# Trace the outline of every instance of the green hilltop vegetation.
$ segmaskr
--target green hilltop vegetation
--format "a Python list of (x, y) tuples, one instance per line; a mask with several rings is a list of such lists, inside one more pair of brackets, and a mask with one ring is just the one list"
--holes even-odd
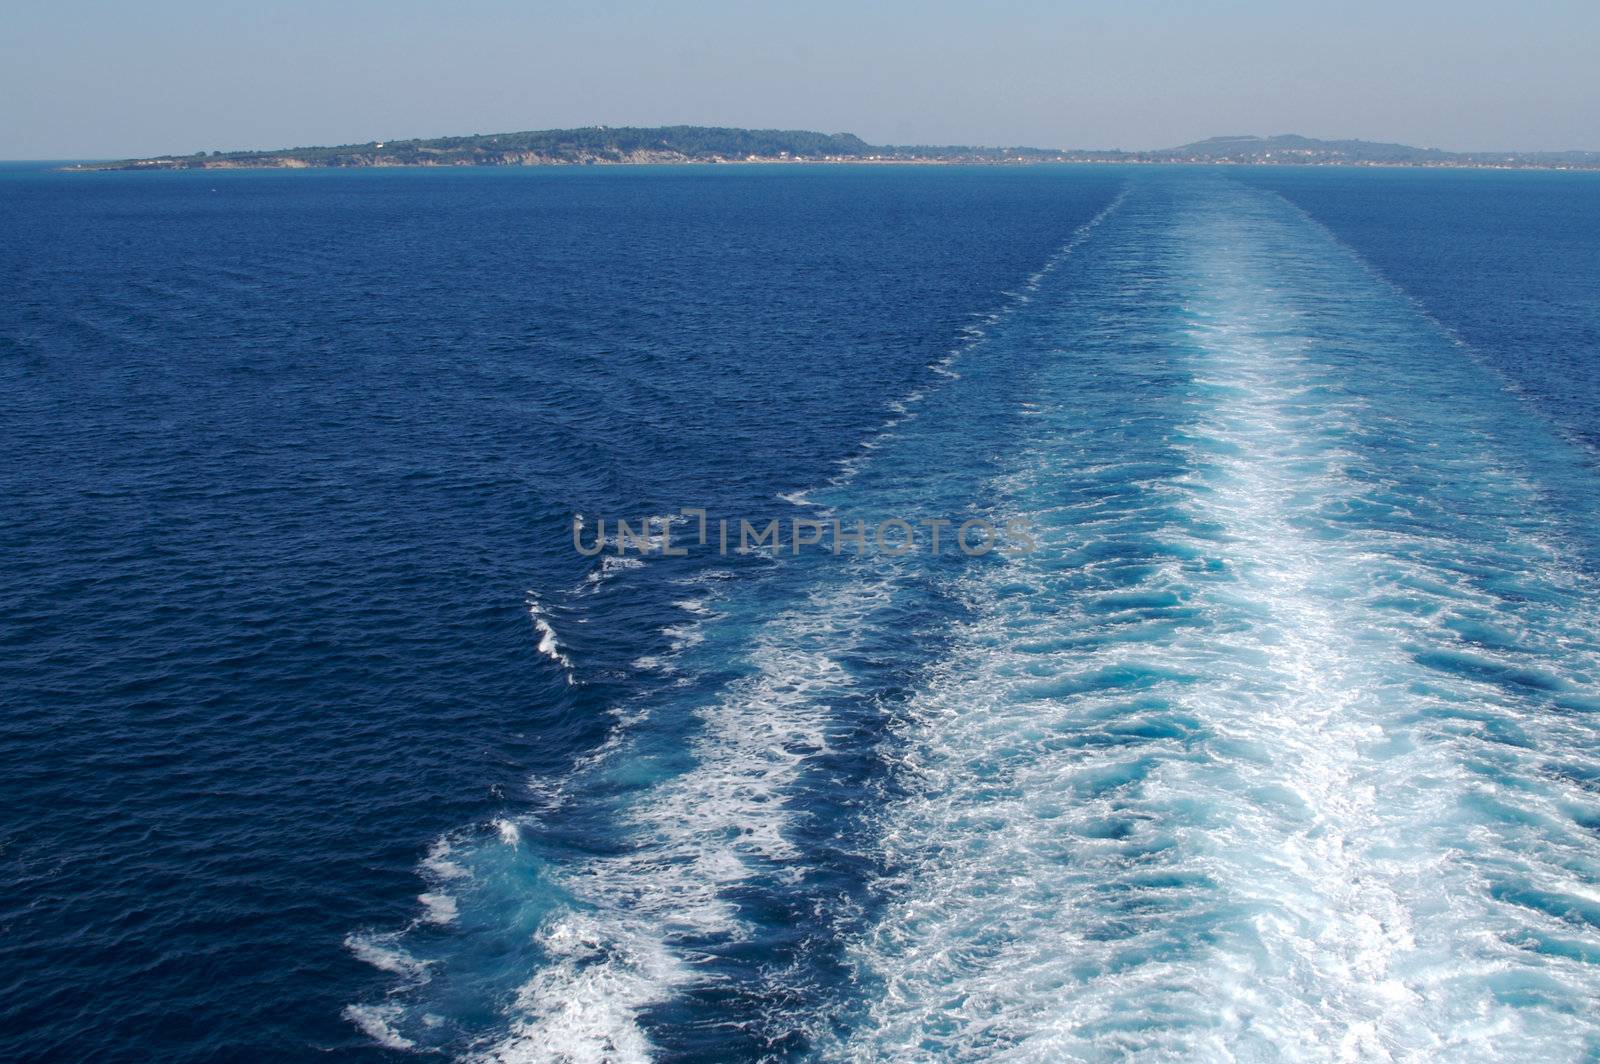
[(810, 131), (688, 126), (650, 128), (598, 127), (534, 131), (260, 151), (212, 152), (79, 164), (71, 170), (168, 170), (197, 169), (422, 166), (501, 166), (703, 162), (1007, 162), (1129, 159), (1121, 152), (1071, 152), (1034, 148), (984, 148), (964, 146), (876, 147), (849, 133), (824, 134)]
[(531, 131), (260, 151), (216, 152), (86, 164), (78, 169), (202, 169), (248, 167), (336, 167), (514, 165), (771, 160), (802, 158), (812, 160), (868, 158), (875, 150), (852, 134), (688, 126), (649, 128), (599, 126), (574, 129)]
[(270, 153), (232, 153), (221, 158), (248, 158), (259, 155), (293, 155), (316, 165), (370, 165), (373, 158), (392, 160), (399, 165), (520, 163), (526, 155), (553, 162), (622, 162), (639, 155), (671, 155), (688, 159), (781, 157), (786, 154), (820, 158), (829, 156), (860, 157), (870, 153), (870, 147), (853, 135), (793, 131), (677, 126), (656, 128), (600, 127), (465, 136), (304, 149)]
[(692, 126), (647, 128), (598, 126), (575, 129), (533, 131), (259, 151), (204, 152), (74, 165), (69, 170), (153, 170), (332, 167), (581, 165), (634, 163), (819, 162), (967, 162), (971, 163), (1084, 162), (1446, 166), (1600, 168), (1600, 152), (1461, 153), (1358, 140), (1319, 140), (1296, 135), (1217, 137), (1170, 149), (1143, 152), (1074, 150), (1022, 147), (924, 146), (873, 146), (853, 134)]

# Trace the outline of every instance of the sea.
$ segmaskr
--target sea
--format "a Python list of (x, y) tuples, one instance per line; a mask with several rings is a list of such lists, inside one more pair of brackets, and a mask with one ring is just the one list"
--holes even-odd
[(5, 164), (0, 180), (0, 1055), (7, 1061), (889, 1062), (1595, 1060), (1600, 1048), (1600, 172), (1289, 167), (776, 165), (62, 174), (46, 164)]

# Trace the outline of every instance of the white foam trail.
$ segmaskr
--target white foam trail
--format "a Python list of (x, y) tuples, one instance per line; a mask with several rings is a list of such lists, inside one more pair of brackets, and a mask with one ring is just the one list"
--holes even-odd
[[(652, 1049), (640, 1016), (704, 978), (691, 962), (709, 945), (733, 943), (750, 934), (732, 899), (740, 887), (762, 880), (799, 879), (806, 871), (789, 834), (796, 814), (786, 802), (812, 759), (826, 752), (831, 703), (848, 694), (851, 683), (838, 658), (853, 651), (873, 612), (887, 601), (889, 585), (881, 575), (855, 575), (820, 590), (799, 609), (784, 612), (763, 625), (748, 656), (755, 673), (697, 712), (686, 769), (652, 786), (623, 814), (621, 827), (634, 839), (626, 853), (544, 870), (575, 906), (548, 918), (535, 937), (547, 960), (519, 991), (506, 1036), (474, 1059), (501, 1061), (635, 1061), (649, 1059)], [(584, 782), (588, 777), (637, 772), (637, 716), (618, 710), (619, 724), (600, 751), (574, 768), (571, 778), (541, 788), (543, 805), (556, 810), (574, 792), (605, 791), (610, 784)], [(545, 610), (529, 596), (541, 652), (572, 669)], [(585, 582), (592, 589), (645, 559), (604, 554)], [(1032, 279), (1033, 285), (1123, 201), (1125, 192), (1076, 233)], [(827, 485), (844, 483), (859, 470), (879, 438), (870, 437)], [(883, 432), (891, 431), (925, 395), (919, 388), (892, 404)], [(679, 653), (699, 642), (693, 624), (671, 634)], [(952, 358), (984, 339), (986, 329), (972, 324)], [(719, 615), (691, 610), (700, 625)], [(787, 501), (813, 506), (802, 491)], [(983, 316), (989, 326), (1002, 319), (999, 313)]]
[[(1565, 826), (1500, 845), (1491, 819), (1462, 817), (1482, 787), (1426, 722), (1447, 684), (1416, 661), (1417, 631), (1396, 631), (1372, 604), (1374, 574), (1386, 571), (1449, 602), (1481, 597), (1447, 567), (1415, 558), (1419, 544), (1385, 532), (1323, 537), (1308, 533), (1318, 515), (1364, 504), (1369, 483), (1346, 439), (1376, 415), (1339, 381), (1347, 366), (1324, 369), (1299, 310), (1276, 290), (1329, 291), (1335, 324), (1357, 321), (1367, 308), (1332, 304), (1360, 297), (1345, 274), (1320, 267), (1320, 246), (1244, 191), (1195, 199), (1171, 235), (1119, 233), (1133, 264), (1162, 260), (1188, 298), (1192, 422), (1175, 436), (1191, 473), (1173, 479), (1158, 453), (1109, 457), (1076, 428), (1095, 399), (1074, 394), (1085, 367), (1072, 367), (1038, 443), (1005, 486), (1032, 505), (1044, 549), (967, 582), (975, 620), (908, 712), (903, 732), (907, 797), (883, 821), (886, 911), (854, 950), (870, 1003), (855, 1033), (822, 1055), (853, 1060), (1292, 1059), (1329, 1060), (1545, 1058), (1582, 1043), (1574, 1004), (1600, 992), (1593, 964), (1558, 958), (1533, 966), (1514, 936), (1557, 935), (1600, 958), (1595, 930), (1498, 901), (1491, 884), (1508, 866), (1531, 878), (1533, 897), (1576, 898), (1589, 879), (1557, 868), (1594, 868)], [(1543, 713), (1518, 717), (1520, 729), (1547, 728), (1543, 750), (1588, 750), (1594, 735)], [(1459, 469), (1503, 515), (1528, 504), (1485, 463)], [(1507, 530), (1548, 579), (1563, 579), (1538, 534)], [(1559, 653), (1592, 666), (1593, 631), (1567, 632)], [(1550, 826), (1577, 788), (1532, 802)], [(1505, 699), (1486, 684), (1464, 684), (1447, 697)], [(1549, 1011), (1517, 1008), (1516, 996), (1556, 1000)]]
[[(749, 934), (729, 894), (759, 877), (800, 875), (802, 855), (788, 838), (793, 812), (785, 801), (809, 760), (828, 750), (829, 703), (852, 686), (838, 660), (888, 592), (880, 583), (849, 581), (766, 623), (749, 655), (757, 671), (700, 711), (686, 771), (661, 781), (626, 813), (622, 826), (636, 842), (626, 853), (553, 872), (562, 889), (577, 899), (582, 909), (562, 915), (540, 934), (552, 958), (520, 992), (511, 1035), (485, 1056), (493, 1060), (575, 1060), (646, 1059), (650, 1047), (639, 1025), (639, 1014), (698, 981), (684, 952)], [(591, 769), (605, 771), (639, 757), (625, 741)]]
[[(683, 950), (749, 934), (730, 898), (739, 886), (762, 877), (799, 876), (801, 855), (787, 836), (792, 814), (785, 801), (809, 760), (827, 751), (829, 704), (852, 686), (837, 657), (851, 651), (871, 612), (886, 603), (890, 587), (881, 574), (818, 591), (800, 610), (786, 611), (762, 627), (749, 656), (757, 672), (698, 713), (700, 730), (690, 746), (690, 768), (656, 786), (628, 814), (624, 824), (639, 844), (623, 856), (603, 858), (559, 874), (560, 885), (582, 903), (583, 911), (561, 917), (540, 934), (553, 959), (520, 992), (511, 1035), (485, 1055), (492, 1060), (643, 1060), (651, 1050), (638, 1016), (697, 981)], [(1073, 236), (1040, 272), (1041, 278), (1123, 200), (1124, 192)], [(841, 463), (832, 486), (852, 478), (882, 437), (865, 439), (858, 455)], [(698, 643), (698, 632), (691, 626), (672, 632), (678, 650)], [(595, 768), (634, 756), (622, 741)], [(900, 400), (900, 413), (924, 396), (919, 389)], [(984, 330), (970, 327), (968, 345), (981, 341)], [(948, 365), (964, 348), (935, 368), (955, 377)], [(810, 505), (802, 492), (788, 501)]]

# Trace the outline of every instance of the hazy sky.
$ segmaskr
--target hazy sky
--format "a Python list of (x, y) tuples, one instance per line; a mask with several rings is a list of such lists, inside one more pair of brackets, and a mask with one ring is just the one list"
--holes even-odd
[(855, 132), (871, 142), (1155, 148), (1220, 134), (1285, 132), (1398, 141), (1450, 149), (1600, 149), (1600, 0), (1403, 0), (1336, 2), (1123, 0), (1119, 3), (973, 2), (646, 3), (369, 0), (0, 0), (0, 158), (85, 158), (303, 145), (582, 125), (716, 124)]

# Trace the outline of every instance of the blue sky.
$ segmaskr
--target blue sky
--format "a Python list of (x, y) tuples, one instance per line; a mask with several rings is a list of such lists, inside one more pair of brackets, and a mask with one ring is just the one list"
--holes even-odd
[(719, 124), (854, 132), (873, 142), (1153, 148), (1218, 134), (1298, 132), (1313, 136), (1384, 139), (1454, 150), (1600, 148), (1600, 1), (1580, 0), (1270, 3), (1263, 0), (949, 3), (943, 2), (772, 3), (504, 2), (154, 0), (0, 0), (0, 158), (73, 158), (272, 147), (581, 125)]

